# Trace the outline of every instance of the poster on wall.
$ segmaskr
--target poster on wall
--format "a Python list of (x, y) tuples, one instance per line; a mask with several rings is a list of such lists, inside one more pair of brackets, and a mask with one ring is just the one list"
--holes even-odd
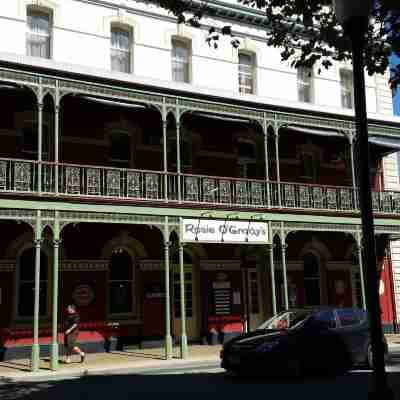
[(89, 306), (93, 302), (95, 297), (95, 293), (93, 288), (92, 285), (88, 284), (80, 284), (76, 286), (75, 287), (72, 293), (72, 298), (75, 304), (79, 307), (84, 307)]
[(231, 308), (232, 300), (232, 296), (231, 283), (225, 279), (228, 277), (222, 273), (217, 276), (217, 280), (213, 282), (213, 294), (214, 314), (222, 316), (223, 315), (230, 315), (232, 311)]

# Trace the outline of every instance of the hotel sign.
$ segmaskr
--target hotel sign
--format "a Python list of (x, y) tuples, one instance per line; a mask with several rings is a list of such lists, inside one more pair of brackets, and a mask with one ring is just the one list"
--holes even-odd
[(235, 243), (264, 244), (269, 243), (268, 230), (268, 223), (248, 221), (218, 220), (202, 219), (183, 219), (181, 221), (181, 237), (183, 242), (227, 243)]

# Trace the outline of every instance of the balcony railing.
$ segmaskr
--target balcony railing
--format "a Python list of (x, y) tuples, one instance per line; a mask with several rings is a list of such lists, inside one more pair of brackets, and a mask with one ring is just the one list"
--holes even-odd
[[(326, 186), (284, 182), (280, 183), (262, 180), (254, 180), (171, 173), (165, 173), (158, 171), (137, 170), (67, 164), (58, 164), (16, 159), (0, 159), (0, 193), (43, 194), (76, 197), (86, 197), (120, 199), (144, 201), (159, 201), (177, 203), (216, 205), (237, 208), (270, 208), (324, 210), (351, 212), (358, 211), (357, 195), (351, 187)], [(373, 192), (373, 207), (375, 212), (395, 214), (400, 213), (400, 192), (382, 191), (384, 192)]]

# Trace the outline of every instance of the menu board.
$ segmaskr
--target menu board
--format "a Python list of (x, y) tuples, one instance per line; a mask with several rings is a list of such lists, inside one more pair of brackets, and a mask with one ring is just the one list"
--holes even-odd
[(232, 295), (230, 282), (223, 281), (225, 282), (213, 282), (213, 293), (214, 315), (230, 315), (231, 313)]

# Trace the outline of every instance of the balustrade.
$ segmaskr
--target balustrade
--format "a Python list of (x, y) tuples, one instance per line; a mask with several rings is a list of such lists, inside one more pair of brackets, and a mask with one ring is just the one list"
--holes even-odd
[[(254, 180), (196, 175), (167, 173), (159, 171), (152, 171), (88, 166), (42, 162), (40, 178), (38, 174), (39, 162), (35, 161), (15, 159), (0, 159), (0, 192), (38, 193), (38, 179), (41, 178), (41, 190), (43, 194), (65, 196), (77, 196), (176, 202), (178, 198), (178, 178), (181, 182), (182, 194), (181, 202), (186, 203), (252, 208), (275, 208), (309, 210), (328, 210), (342, 212), (351, 212), (358, 211), (358, 203), (353, 188), (303, 184), (286, 182), (269, 182), (262, 180)], [(400, 192), (382, 191), (384, 192), (373, 192), (373, 208), (376, 213), (400, 214)], [(58, 193), (55, 193), (55, 173), (58, 167)], [(164, 184), (166, 178), (167, 194)]]

